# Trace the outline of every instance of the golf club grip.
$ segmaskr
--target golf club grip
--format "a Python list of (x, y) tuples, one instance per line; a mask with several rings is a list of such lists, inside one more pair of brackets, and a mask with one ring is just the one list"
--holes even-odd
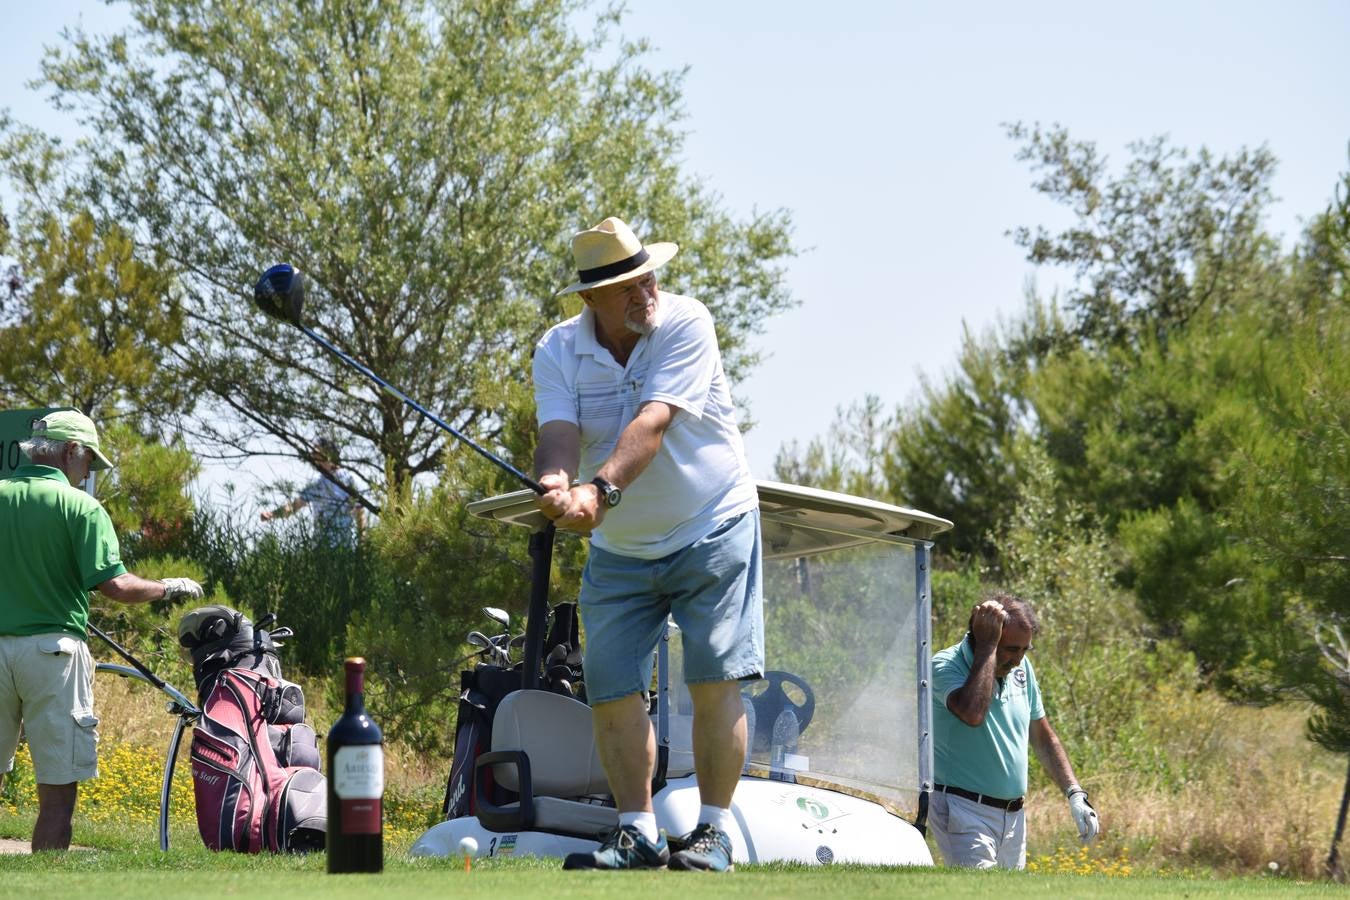
[(400, 399), (407, 405), (489, 461), (515, 477), (538, 495), (543, 495), (547, 492), (539, 483), (511, 464), (482, 447), (413, 400), (366, 366), (342, 351), (306, 325), (296, 324), (304, 333), (342, 361), (354, 368)]

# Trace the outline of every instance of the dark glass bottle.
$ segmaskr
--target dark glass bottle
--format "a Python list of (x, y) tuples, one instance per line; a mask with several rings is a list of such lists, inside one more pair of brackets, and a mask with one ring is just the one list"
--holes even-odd
[(384, 782), (382, 731), (366, 712), (364, 702), (364, 658), (349, 658), (345, 661), (346, 699), (344, 712), (328, 733), (327, 750), (328, 795), (327, 870), (331, 873), (362, 872), (381, 872), (383, 867), (383, 830), (382, 801)]

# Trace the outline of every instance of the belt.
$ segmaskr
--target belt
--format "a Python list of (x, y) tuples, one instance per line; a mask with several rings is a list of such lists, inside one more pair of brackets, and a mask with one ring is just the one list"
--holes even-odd
[(1015, 812), (1022, 809), (1024, 798), (1020, 797), (1011, 800), (998, 798), (969, 791), (957, 787), (940, 784), (934, 785), (936, 791), (946, 793), (967, 799), (985, 805), (1005, 810), (1009, 812)]

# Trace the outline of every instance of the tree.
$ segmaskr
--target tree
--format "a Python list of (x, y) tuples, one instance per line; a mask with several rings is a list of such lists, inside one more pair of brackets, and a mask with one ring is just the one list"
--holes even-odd
[(1283, 272), (1275, 243), (1259, 229), (1275, 161), (1264, 149), (1217, 160), (1203, 149), (1194, 157), (1160, 139), (1130, 145), (1132, 156), (1120, 174), (1113, 173), (1093, 143), (1073, 140), (1063, 128), (1011, 125), (1008, 134), (1022, 145), (1016, 154), (1038, 175), (1034, 188), (1069, 209), (1076, 222), (1059, 233), (1027, 226), (1012, 232), (1033, 263), (1067, 266), (1077, 277), (1062, 303), (1029, 295), (1023, 315), (998, 331), (963, 343), (957, 375), (941, 384), (926, 383), (919, 402), (898, 414), (884, 470), (893, 496), (948, 516), (957, 523), (954, 545), (992, 565), (998, 560), (990, 532), (1014, 500), (1024, 466), (1017, 452), (1019, 436), (1030, 435), (1051, 455), (1060, 483), (1110, 529), (1125, 511), (1171, 504), (1183, 494), (1208, 500), (1208, 447), (1195, 447), (1194, 425), (1207, 401), (1209, 390), (1197, 383), (1189, 395), (1174, 392), (1174, 344), (1195, 319), (1217, 324), (1244, 304), (1278, 295)]
[(48, 213), (20, 223), (13, 287), (0, 319), (0, 394), (10, 403), (38, 406), (69, 404), (106, 423), (125, 416), (133, 424), (148, 425), (154, 418), (191, 407), (189, 383), (183, 373), (162, 366), (163, 357), (182, 339), (183, 314), (174, 291), (172, 272), (155, 259), (146, 260), (127, 232), (115, 225), (99, 227), (90, 213), (82, 211), (63, 219)]
[(1076, 314), (1074, 338), (1097, 348), (1125, 344), (1149, 336), (1163, 341), (1199, 311), (1223, 309), (1235, 288), (1260, 279), (1277, 246), (1260, 228), (1264, 209), (1271, 199), (1270, 182), (1277, 161), (1265, 147), (1217, 160), (1203, 147), (1192, 157), (1185, 149), (1170, 146), (1163, 136), (1129, 145), (1133, 157), (1119, 178), (1109, 176), (1106, 159), (1092, 142), (1073, 140), (1064, 128), (1015, 123), (1006, 127), (1010, 137), (1023, 143), (1016, 156), (1039, 174), (1036, 190), (1067, 207), (1077, 221), (1056, 235), (1044, 228), (1018, 227), (1012, 237), (1027, 250), (1029, 261), (1068, 266), (1079, 281), (1068, 297), (1068, 308)]
[(882, 467), (893, 500), (950, 518), (957, 526), (951, 537), (954, 550), (990, 561), (994, 557), (992, 531), (1015, 501), (1019, 472), (1016, 445), (1027, 424), (1021, 384), (1026, 370), (1002, 350), (998, 336), (992, 333), (979, 340), (966, 331), (959, 359), (959, 374), (942, 386), (924, 380), (920, 403), (899, 412)]
[(535, 340), (562, 312), (553, 292), (569, 281), (569, 235), (614, 212), (628, 218), (640, 235), (676, 238), (684, 249), (663, 278), (665, 285), (701, 296), (717, 316), (729, 373), (740, 375), (756, 359), (745, 343), (767, 317), (791, 304), (780, 263), (792, 253), (786, 212), (760, 213), (741, 223), (720, 209), (716, 197), (680, 171), (680, 75), (643, 69), (644, 43), (613, 39), (619, 13), (602, 12), (589, 38), (572, 32), (589, 10), (587, 0), (344, 0), (322, 4), (272, 0), (132, 0), (133, 28), (103, 41), (75, 32), (66, 48), (48, 56), (43, 74), (61, 106), (77, 110), (92, 133), (81, 190), (106, 219), (132, 224), (184, 274), (189, 346), (174, 364), (203, 383), (221, 412), (198, 422), (202, 436), (244, 455), (271, 451), (277, 441), (302, 455), (321, 434), (338, 438), (346, 464), (372, 486), (438, 471), (448, 439), (399, 402), (250, 306), (249, 287), (268, 263), (290, 261), (309, 275), (309, 320), (338, 346), (480, 441), (521, 454), (513, 410), (529, 407), (528, 366)]
[(862, 401), (836, 409), (835, 420), (827, 437), (812, 439), (803, 451), (795, 442), (781, 448), (775, 459), (775, 477), (782, 481), (868, 497), (881, 497), (889, 495), (881, 471), (886, 442), (894, 422), (884, 413), (878, 396), (868, 394)]

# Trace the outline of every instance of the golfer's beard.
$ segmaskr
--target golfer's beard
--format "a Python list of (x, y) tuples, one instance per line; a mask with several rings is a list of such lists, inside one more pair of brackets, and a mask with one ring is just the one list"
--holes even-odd
[(625, 326), (632, 332), (645, 336), (650, 334), (654, 329), (655, 300), (637, 312), (629, 315), (625, 319)]

